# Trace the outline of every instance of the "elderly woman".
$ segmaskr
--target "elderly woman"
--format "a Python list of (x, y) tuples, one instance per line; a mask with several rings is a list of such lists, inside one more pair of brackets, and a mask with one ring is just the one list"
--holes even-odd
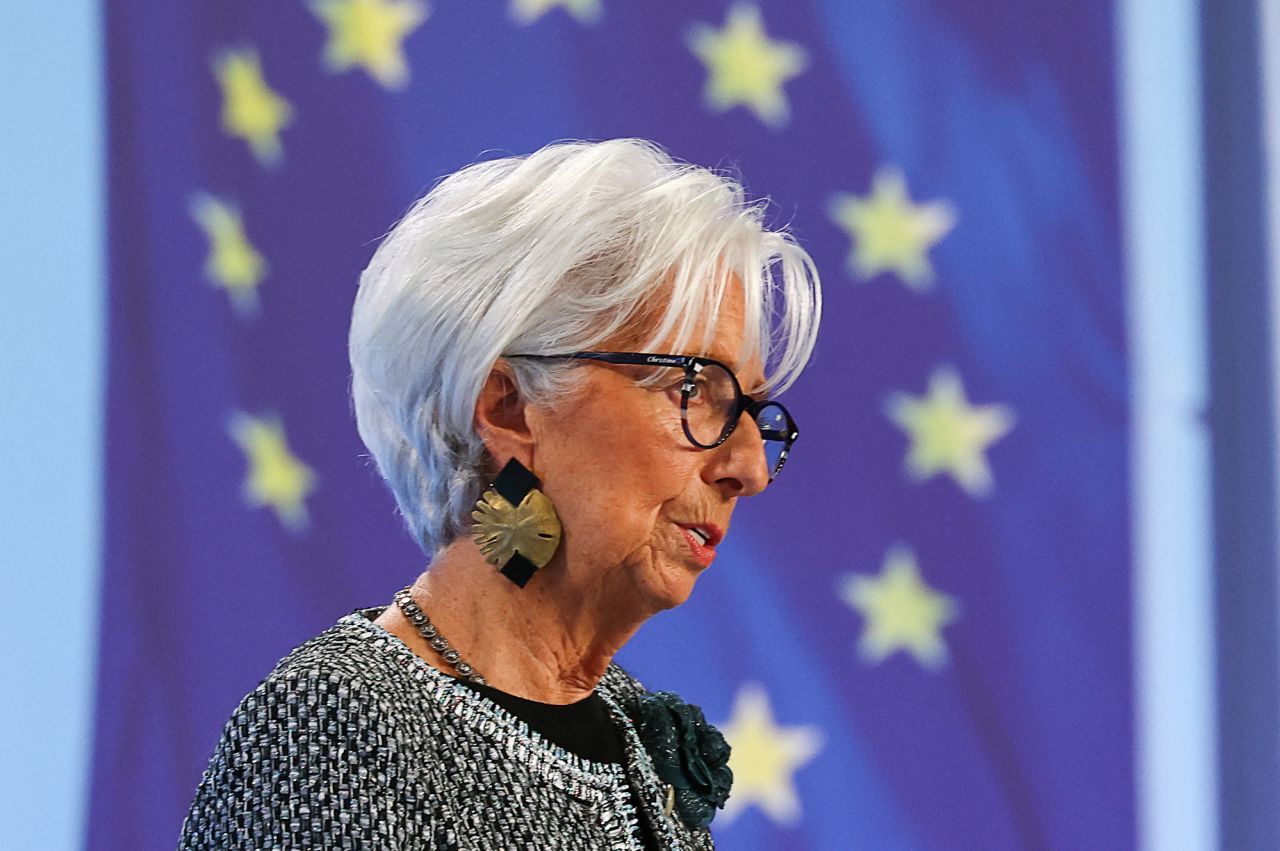
[(648, 617), (683, 603), (714, 558), (738, 498), (758, 494), (781, 472), (798, 430), (784, 406), (766, 398), (792, 383), (812, 352), (820, 307), (818, 279), (810, 258), (786, 235), (763, 228), (761, 205), (744, 203), (741, 187), (722, 175), (674, 161), (651, 143), (618, 141), (554, 144), (533, 154), (472, 165), (437, 184), (386, 237), (361, 278), (350, 331), (353, 399), (359, 431), (431, 564), (386, 607), (358, 610), (290, 653), (240, 705), (225, 729), (183, 828), (183, 848), (588, 849), (711, 849), (708, 824), (729, 793), (728, 745), (697, 710), (668, 692), (650, 693), (611, 660)]

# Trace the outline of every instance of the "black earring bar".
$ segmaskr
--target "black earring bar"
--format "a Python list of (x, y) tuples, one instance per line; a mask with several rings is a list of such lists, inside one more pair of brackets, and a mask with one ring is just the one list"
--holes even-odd
[(513, 457), (506, 464), (492, 483), (492, 487), (513, 506), (518, 506), (529, 492), (540, 487), (541, 483), (535, 474)]
[[(493, 488), (513, 506), (519, 506), (530, 491), (539, 488), (541, 482), (528, 468), (513, 458), (504, 467), (492, 484)], [(516, 550), (499, 571), (519, 587), (524, 588), (539, 567)]]

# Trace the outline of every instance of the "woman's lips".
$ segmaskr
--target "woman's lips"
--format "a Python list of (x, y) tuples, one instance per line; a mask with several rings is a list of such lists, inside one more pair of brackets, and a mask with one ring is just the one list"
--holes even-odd
[(681, 526), (681, 532), (689, 545), (695, 559), (701, 567), (706, 568), (711, 564), (717, 554), (710, 542), (704, 544), (700, 536), (694, 533), (688, 528)]

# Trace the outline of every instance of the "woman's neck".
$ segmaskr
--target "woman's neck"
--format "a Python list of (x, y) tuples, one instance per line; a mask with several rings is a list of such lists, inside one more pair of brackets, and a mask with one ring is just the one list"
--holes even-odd
[[(572, 574), (557, 558), (521, 589), (487, 563), (469, 538), (449, 546), (417, 580), (411, 590), (414, 599), (460, 655), (496, 689), (543, 703), (564, 704), (580, 701), (592, 692), (618, 650), (648, 616), (631, 610), (606, 583), (594, 582), (589, 589), (574, 583)], [(439, 655), (393, 604), (377, 620), (433, 666), (452, 675), (452, 668)]]

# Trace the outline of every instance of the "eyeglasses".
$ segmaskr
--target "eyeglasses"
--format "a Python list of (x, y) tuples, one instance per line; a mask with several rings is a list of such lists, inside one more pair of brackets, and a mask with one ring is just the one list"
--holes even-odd
[(505, 357), (548, 360), (585, 360), (615, 364), (681, 368), (685, 371), (681, 387), (680, 406), (684, 435), (698, 449), (711, 449), (725, 442), (737, 426), (743, 413), (750, 413), (763, 440), (770, 482), (779, 474), (798, 435), (796, 424), (784, 406), (772, 400), (757, 400), (743, 394), (739, 383), (732, 370), (721, 362), (707, 357), (646, 353), (585, 351), (562, 355), (509, 355)]

